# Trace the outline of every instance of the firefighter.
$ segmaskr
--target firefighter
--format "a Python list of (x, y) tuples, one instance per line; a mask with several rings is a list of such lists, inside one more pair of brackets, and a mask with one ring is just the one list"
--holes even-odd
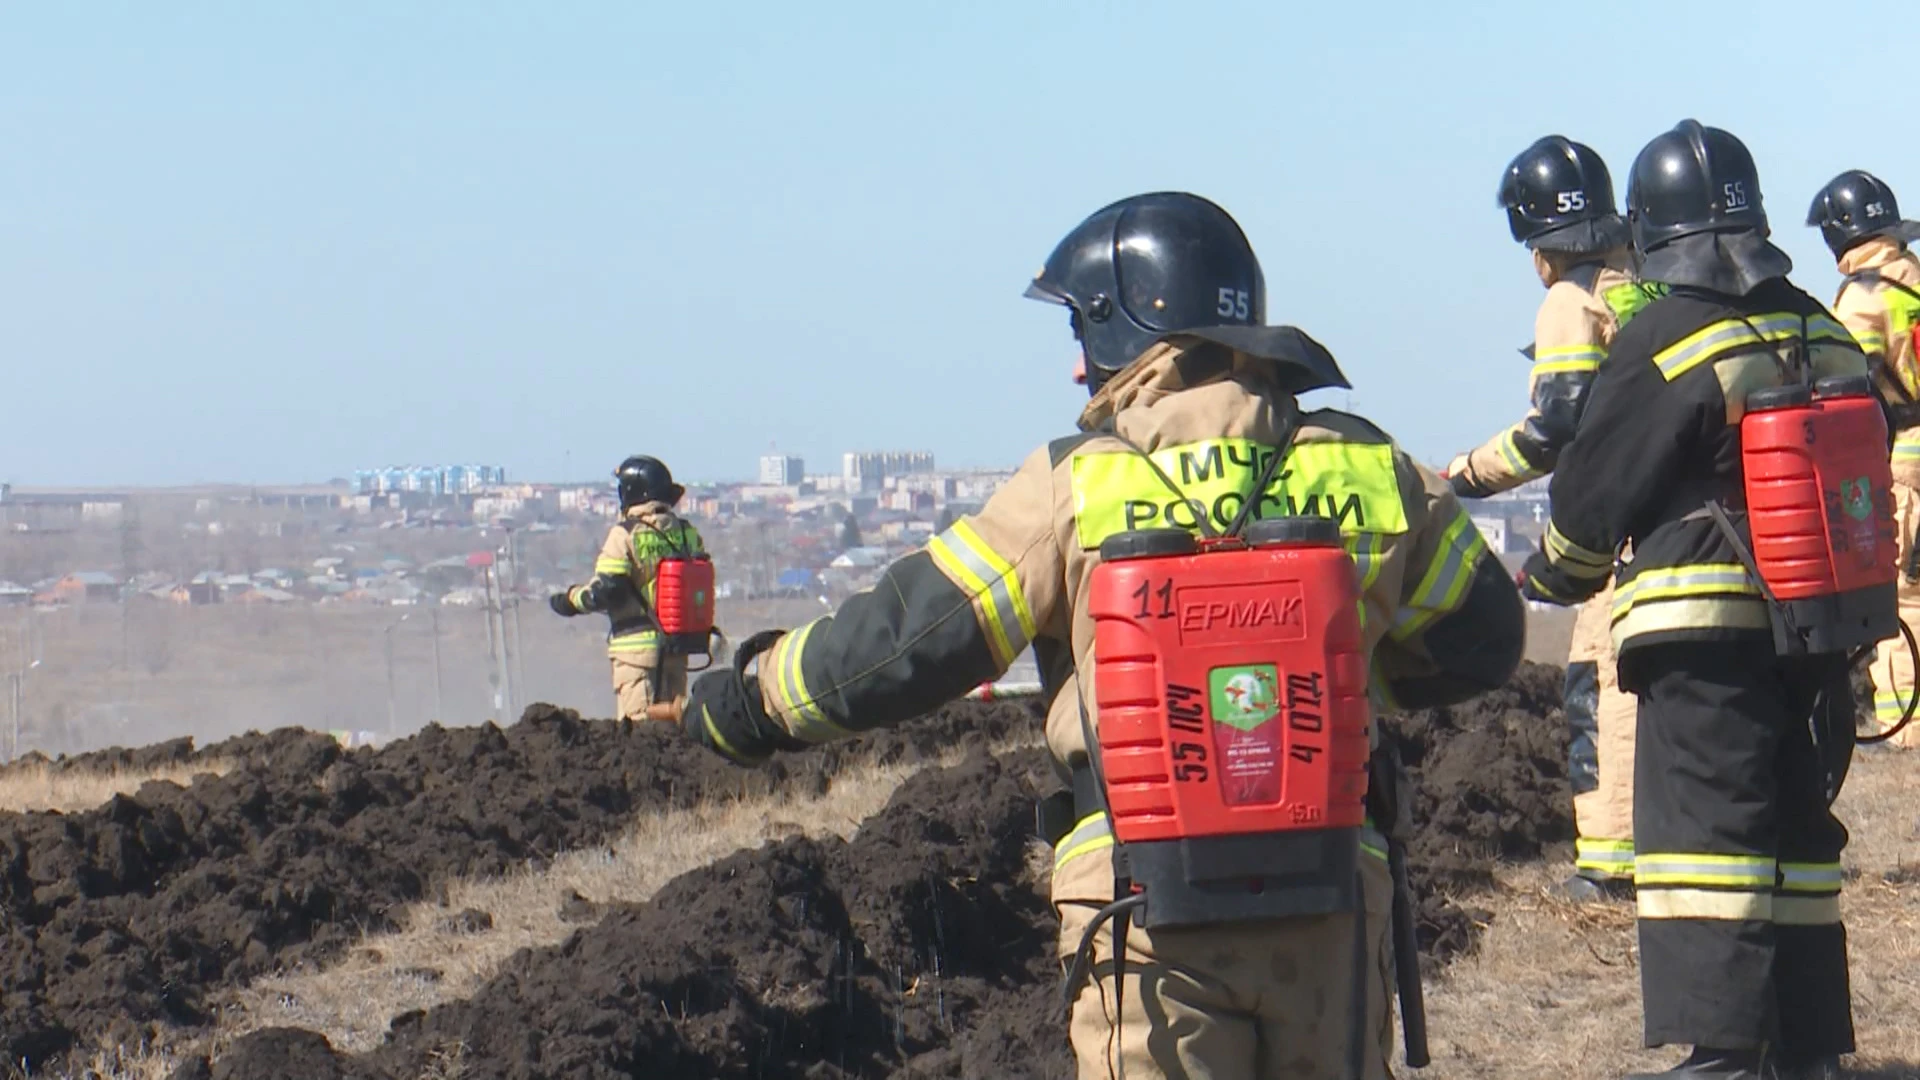
[[(1871, 173), (1853, 169), (1834, 178), (1815, 196), (1806, 223), (1819, 228), (1844, 277), (1833, 311), (1868, 355), (1883, 397), (1889, 402), (1889, 427), (1894, 436), (1891, 459), (1900, 550), (1899, 605), (1903, 623), (1920, 627), (1920, 564), (1913, 545), (1920, 522), (1920, 366), (1916, 366), (1914, 331), (1920, 324), (1920, 260), (1906, 247), (1920, 232), (1920, 223), (1903, 220), (1892, 189)], [(1916, 691), (1913, 659), (1903, 637), (1882, 644), (1871, 667), (1876, 724), (1883, 730), (1899, 723)], [(1920, 725), (1909, 725), (1885, 744), (1901, 748), (1920, 746)]]
[(685, 694), (688, 659), (667, 648), (653, 615), (655, 572), (661, 558), (672, 553), (691, 554), (706, 550), (698, 530), (674, 511), (684, 493), (665, 464), (653, 457), (635, 456), (625, 459), (614, 472), (621, 509), (619, 520), (610, 528), (596, 559), (593, 577), (587, 583), (550, 595), (550, 607), (563, 617), (598, 611), (609, 617), (608, 650), (618, 711), (621, 719), (642, 720), (649, 705)]
[[(1555, 134), (1536, 141), (1508, 163), (1497, 195), (1515, 241), (1526, 245), (1546, 294), (1537, 313), (1531, 346), (1530, 409), (1525, 419), (1452, 461), (1446, 472), (1456, 494), (1473, 499), (1498, 494), (1551, 473), (1561, 449), (1570, 441), (1587, 400), (1588, 389), (1619, 328), (1648, 302), (1649, 294), (1629, 277), (1627, 226), (1617, 210), (1609, 169), (1592, 148)], [(1579, 902), (1626, 898), (1633, 882), (1632, 785), (1635, 702), (1618, 687), (1608, 628), (1611, 586), (1580, 607), (1574, 627), (1564, 686), (1564, 709), (1570, 731), (1569, 767), (1577, 832), (1575, 873), (1562, 886), (1563, 894)]]
[(1854, 1049), (1848, 973), (1838, 896), (1846, 831), (1829, 810), (1830, 775), (1851, 753), (1851, 694), (1844, 655), (1777, 655), (1770, 608), (1745, 560), (1750, 553), (1741, 494), (1740, 421), (1749, 391), (1782, 384), (1791, 371), (1815, 378), (1866, 373), (1866, 360), (1846, 330), (1819, 303), (1787, 281), (1791, 259), (1772, 244), (1753, 158), (1734, 135), (1687, 120), (1651, 141), (1634, 161), (1626, 198), (1638, 274), (1665, 292), (1621, 329), (1594, 384), (1577, 435), (1561, 454), (1550, 485), (1551, 518), (1546, 536), (1521, 573), (1528, 596), (1559, 604), (1578, 604), (1606, 587), (1619, 544), (1630, 542), (1633, 554), (1615, 583), (1611, 627), (1623, 687), (1639, 696), (1634, 817), (1638, 923), (1646, 1045), (1689, 1044), (1692, 1053), (1674, 1070), (1634, 1076), (1714, 1079), (1835, 1075), (1838, 1055)]
[[(1091, 397), (1076, 434), (1037, 449), (987, 504), (886, 569), (882, 583), (792, 633), (768, 631), (742, 644), (736, 670), (697, 679), (681, 720), (690, 737), (741, 764), (910, 719), (999, 676), (1030, 645), (1055, 691), (1072, 671), (1073, 697), (1054, 696), (1045, 735), (1062, 774), (1074, 780), (1070, 827), (1057, 832), (1051, 889), (1064, 959), (1075, 953), (1101, 908), (1115, 899), (1114, 844), (1084, 740), (1094, 624), (1085, 602), (1100, 543), (1116, 533), (1159, 526), (1195, 527), (1202, 512), (1223, 526), (1258, 486), (1260, 513), (1334, 513), (1361, 575), (1363, 632), (1372, 656), (1372, 692), (1383, 706), (1419, 707), (1462, 701), (1502, 684), (1519, 664), (1525, 615), (1516, 590), (1448, 487), (1365, 419), (1333, 411), (1303, 412), (1294, 395), (1311, 388), (1346, 385), (1331, 355), (1296, 328), (1263, 326), (1263, 274), (1239, 226), (1219, 206), (1188, 193), (1159, 193), (1130, 197), (1094, 213), (1058, 244), (1026, 295), (1068, 307)], [(1380, 960), (1379, 951), (1354, 948), (1366, 924), (1344, 913), (1126, 934), (1125, 976), (1116, 987), (1110, 933), (1093, 938), (1092, 980), (1075, 995), (1068, 1026), (1081, 1077), (1225, 1076), (1316, 1079), (1386, 1071), (1355, 969)], [(1286, 445), (1286, 471), (1264, 486), (1254, 470)], [(758, 653), (757, 676), (743, 676), (743, 658)]]

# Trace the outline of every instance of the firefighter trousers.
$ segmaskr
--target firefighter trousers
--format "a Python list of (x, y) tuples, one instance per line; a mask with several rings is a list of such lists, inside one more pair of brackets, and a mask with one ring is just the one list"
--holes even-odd
[(1574, 798), (1577, 873), (1592, 880), (1633, 880), (1633, 778), (1637, 701), (1619, 686), (1611, 638), (1612, 583), (1582, 606), (1577, 613), (1565, 679), (1564, 710), (1570, 730), (1569, 772)]
[(611, 655), (612, 676), (619, 719), (638, 721), (644, 720), (647, 707), (658, 702), (672, 700), (686, 693), (688, 660), (683, 655), (656, 659), (652, 654), (623, 654)]
[[(1846, 943), (1838, 899), (1847, 831), (1828, 809), (1823, 766), (1809, 724), (1822, 705), (1850, 718), (1853, 697), (1842, 657), (1778, 659), (1769, 641), (1669, 643), (1639, 647), (1629, 656), (1629, 682), (1640, 694), (1634, 826), (1645, 1040), (1648, 1046), (1687, 1044), (1724, 1049), (1774, 1047), (1794, 1059), (1849, 1052), (1854, 1048)], [(1842, 745), (1825, 749), (1851, 754), (1850, 721)]]
[[(1069, 1031), (1079, 1080), (1113, 1080), (1122, 1073), (1130, 1080), (1391, 1080), (1392, 1016), (1391, 881), (1384, 855), (1377, 852), (1360, 857), (1364, 912), (1358, 928), (1351, 913), (1224, 926), (1152, 931), (1130, 926), (1120, 1014), (1114, 1012), (1113, 924), (1103, 925), (1095, 937), (1092, 976), (1073, 1003)], [(1070, 961), (1101, 903), (1055, 901), (1062, 922), (1059, 948), (1063, 966)], [(1356, 991), (1364, 997), (1364, 1010), (1354, 1008)]]
[[(1877, 731), (1884, 731), (1898, 723), (1916, 691), (1914, 662), (1904, 635), (1879, 643), (1870, 671), (1874, 690), (1874, 711)], [(1896, 481), (1893, 488), (1900, 569), (1897, 590), (1899, 617), (1904, 624), (1920, 634), (1920, 580), (1909, 581), (1905, 572), (1920, 525), (1920, 491)], [(1888, 741), (1886, 745), (1908, 749), (1920, 747), (1920, 718)]]

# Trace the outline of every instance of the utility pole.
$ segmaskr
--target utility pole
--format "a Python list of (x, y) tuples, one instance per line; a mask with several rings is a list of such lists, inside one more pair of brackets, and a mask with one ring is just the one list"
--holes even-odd
[(387, 626), (383, 632), (385, 643), (387, 678), (387, 733), (390, 738), (398, 736), (396, 713), (395, 692), (396, 686), (393, 635), (393, 631), (411, 616), (410, 612)]
[(435, 681), (435, 693), (434, 722), (445, 724), (445, 718), (443, 697), (444, 693), (444, 683), (442, 670), (439, 613), (440, 608), (437, 603), (430, 610)]
[(511, 630), (512, 655), (508, 697), (511, 718), (517, 719), (524, 704), (521, 700), (525, 687), (520, 616), (520, 597), (523, 577), (520, 565), (520, 540), (510, 527), (507, 531), (507, 542), (511, 595), (510, 605), (512, 625)]
[(483, 589), (483, 616), (487, 633), (488, 655), (488, 679), (491, 692), (491, 716), (497, 723), (500, 710), (500, 681), (496, 658), (497, 645), (494, 631), (493, 606), (492, 567), (488, 566), (482, 571)]

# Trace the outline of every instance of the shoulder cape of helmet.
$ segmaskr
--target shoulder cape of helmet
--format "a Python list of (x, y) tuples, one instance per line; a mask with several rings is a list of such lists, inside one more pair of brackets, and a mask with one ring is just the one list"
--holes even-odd
[(1158, 340), (1178, 343), (1188, 339), (1209, 342), (1272, 364), (1281, 390), (1295, 395), (1319, 389), (1352, 388), (1332, 354), (1322, 345), (1298, 328), (1290, 326), (1254, 326), (1223, 325), (1183, 330), (1162, 335)]

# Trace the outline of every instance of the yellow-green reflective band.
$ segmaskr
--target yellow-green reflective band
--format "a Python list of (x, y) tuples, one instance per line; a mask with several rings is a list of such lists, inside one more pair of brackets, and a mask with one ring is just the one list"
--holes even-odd
[(1580, 837), (1576, 839), (1576, 869), (1594, 872), (1610, 879), (1633, 879), (1635, 875), (1635, 859), (1634, 846), (1632, 840), (1609, 840)]
[(1537, 348), (1535, 354), (1536, 361), (1531, 370), (1531, 376), (1536, 379), (1544, 375), (1594, 372), (1605, 358), (1606, 352), (1596, 345), (1577, 345), (1542, 348)]
[(1550, 518), (1544, 549), (1550, 561), (1578, 577), (1588, 578), (1611, 572), (1613, 561), (1611, 553), (1597, 552), (1575, 543), (1565, 536)]
[(805, 643), (825, 619), (818, 619), (781, 638), (763, 657), (763, 664), (770, 663), (775, 671), (775, 696), (785, 714), (789, 733), (802, 741), (820, 743), (843, 737), (850, 734), (828, 719), (807, 688), (802, 665)]
[(1384, 862), (1388, 860), (1388, 843), (1386, 837), (1375, 829), (1369, 824), (1363, 827), (1359, 843), (1361, 852), (1368, 856)]
[(1856, 342), (1863, 351), (1873, 353), (1884, 353), (1886, 349), (1886, 339), (1884, 335), (1875, 331), (1866, 331), (1855, 335)]
[(649, 630), (635, 632), (614, 638), (609, 641), (609, 651), (617, 653), (635, 653), (656, 650), (660, 644), (657, 632)]
[(1668, 568), (1650, 569), (1619, 585), (1615, 590), (1612, 611), (1614, 620), (1621, 620), (1638, 604), (1698, 596), (1761, 596), (1760, 592), (1743, 565), (1736, 563), (1723, 564), (1692, 564)]
[(934, 561), (972, 596), (980, 598), (980, 608), (986, 619), (990, 646), (997, 661), (1003, 665), (1010, 664), (1031, 641), (1035, 628), (1018, 579), (1012, 567), (986, 544), (966, 522), (959, 521), (929, 542), (928, 549)]
[(1406, 604), (1393, 617), (1391, 633), (1398, 640), (1417, 632), (1437, 618), (1457, 608), (1465, 594), (1479, 559), (1487, 551), (1484, 540), (1465, 512), (1460, 510), (1442, 533), (1435, 555)]
[(1771, 628), (1771, 617), (1763, 601), (1756, 597), (1707, 597), (1668, 600), (1643, 604), (1622, 617), (1614, 617), (1610, 635), (1617, 651), (1628, 640), (1642, 635), (1700, 629), (1767, 630)]
[(1909, 428), (1904, 430), (1896, 436), (1892, 452), (1894, 458), (1920, 458), (1920, 428)]
[[(1079, 454), (1072, 458), (1071, 476), (1078, 540), (1083, 549), (1094, 550), (1109, 536), (1130, 530), (1171, 527), (1196, 529), (1203, 513), (1217, 529), (1224, 529), (1240, 511), (1274, 450), (1251, 440), (1228, 437), (1156, 449), (1150, 457), (1181, 490), (1177, 496), (1137, 452), (1102, 452)], [(1258, 499), (1251, 520), (1277, 516), (1321, 516), (1334, 518), (1343, 531), (1393, 535), (1406, 532), (1407, 520), (1391, 445), (1332, 441), (1295, 444), (1268, 490)]]
[[(1801, 336), (1803, 321), (1800, 316), (1789, 313), (1774, 313), (1742, 319), (1727, 319), (1710, 324), (1656, 354), (1653, 359), (1664, 378), (1670, 382), (1719, 354), (1730, 350), (1795, 339)], [(1824, 339), (1850, 343), (1854, 340), (1842, 325), (1825, 316), (1813, 316), (1804, 322), (1808, 341)]]
[(1635, 859), (1636, 881), (1642, 885), (1671, 885), (1769, 889), (1775, 884), (1776, 864), (1774, 859), (1761, 856), (1741, 856), (1687, 853), (1683, 854), (1638, 854)]
[(625, 574), (629, 569), (629, 562), (623, 558), (603, 558), (596, 558), (595, 569), (595, 574), (618, 575)]
[(1841, 912), (1838, 895), (1830, 896), (1774, 896), (1772, 907), (1772, 916), (1775, 923), (1781, 925), (1830, 925), (1841, 923)]
[(1768, 892), (1726, 891), (1686, 888), (1651, 888), (1643, 877), (1636, 883), (1638, 916), (1644, 919), (1680, 919), (1742, 921), (1772, 921), (1774, 897)]
[(1828, 894), (1836, 893), (1841, 889), (1843, 881), (1843, 871), (1840, 863), (1790, 863), (1784, 862), (1779, 865), (1780, 874), (1779, 893)]
[[(1874, 706), (1876, 720), (1884, 724), (1897, 722), (1905, 715), (1906, 699), (1895, 693), (1875, 693)], [(1908, 694), (1913, 693), (1909, 689)]]
[(1503, 433), (1498, 442), (1497, 449), (1503, 461), (1516, 476), (1530, 478), (1538, 473), (1536, 469), (1522, 456), (1515, 441), (1513, 429)]
[(719, 748), (729, 757), (737, 761), (746, 762), (752, 760), (741, 755), (723, 736), (714, 722), (707, 707), (703, 704), (701, 708), (702, 724), (708, 735)]
[(1072, 830), (1055, 845), (1054, 868), (1056, 872), (1068, 862), (1084, 854), (1112, 847), (1114, 841), (1106, 815), (1100, 811), (1080, 819)]

